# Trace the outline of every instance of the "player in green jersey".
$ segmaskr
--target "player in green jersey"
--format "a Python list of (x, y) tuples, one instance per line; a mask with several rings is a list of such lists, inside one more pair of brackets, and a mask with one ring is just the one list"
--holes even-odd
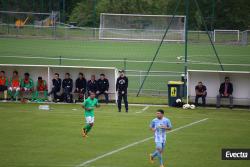
[(91, 92), (89, 97), (84, 101), (82, 106), (85, 110), (84, 117), (85, 115), (86, 125), (83, 127), (82, 132), (82, 136), (85, 137), (89, 133), (92, 128), (94, 124), (94, 109), (95, 107), (99, 107), (98, 101), (96, 97), (95, 93)]

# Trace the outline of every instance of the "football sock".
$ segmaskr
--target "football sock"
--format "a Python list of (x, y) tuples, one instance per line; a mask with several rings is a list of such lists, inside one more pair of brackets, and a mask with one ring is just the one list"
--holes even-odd
[(92, 126), (88, 124), (83, 128), (86, 129), (86, 133), (90, 132), (90, 131), (92, 128)]
[(158, 151), (156, 150), (151, 156), (154, 158), (157, 156), (158, 156)]
[(163, 162), (162, 155), (159, 151), (158, 153), (159, 161), (160, 161), (160, 165), (163, 165)]
[(7, 95), (8, 93), (6, 89), (4, 92), (4, 97), (5, 101), (7, 99)]
[(20, 91), (16, 90), (14, 96), (15, 100), (19, 94), (19, 92)]

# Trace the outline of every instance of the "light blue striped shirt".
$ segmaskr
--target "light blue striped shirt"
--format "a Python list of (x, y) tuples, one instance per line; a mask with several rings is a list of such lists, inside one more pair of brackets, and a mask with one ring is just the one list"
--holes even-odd
[(172, 128), (171, 122), (168, 118), (164, 117), (162, 119), (158, 119), (158, 118), (153, 119), (150, 126), (151, 128), (155, 128), (156, 129), (155, 132), (154, 137), (155, 135), (155, 142), (158, 143), (156, 142), (165, 143), (166, 141), (166, 129), (161, 128), (161, 126), (166, 126), (170, 128)]

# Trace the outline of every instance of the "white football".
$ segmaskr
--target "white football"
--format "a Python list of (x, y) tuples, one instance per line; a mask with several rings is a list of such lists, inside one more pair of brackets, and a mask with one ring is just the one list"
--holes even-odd
[(180, 103), (181, 101), (181, 99), (176, 99), (176, 103)]
[(183, 107), (183, 109), (189, 109), (190, 107), (190, 105), (188, 104), (184, 104)]
[(197, 107), (193, 104), (191, 105), (190, 106), (191, 109), (195, 109)]
[(178, 60), (182, 60), (182, 56), (178, 56), (177, 58)]

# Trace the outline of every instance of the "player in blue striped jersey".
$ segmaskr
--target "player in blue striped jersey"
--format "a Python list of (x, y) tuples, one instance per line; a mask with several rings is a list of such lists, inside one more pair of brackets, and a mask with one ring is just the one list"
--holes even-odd
[(164, 117), (164, 111), (160, 109), (156, 111), (156, 118), (152, 120), (151, 124), (150, 125), (150, 129), (154, 132), (154, 136), (156, 145), (156, 149), (154, 153), (150, 154), (150, 162), (153, 163), (156, 156), (157, 158), (158, 156), (160, 163), (160, 167), (164, 167), (163, 163), (162, 154), (165, 147), (166, 141), (166, 133), (167, 131), (172, 129), (172, 126), (170, 121), (168, 118)]

